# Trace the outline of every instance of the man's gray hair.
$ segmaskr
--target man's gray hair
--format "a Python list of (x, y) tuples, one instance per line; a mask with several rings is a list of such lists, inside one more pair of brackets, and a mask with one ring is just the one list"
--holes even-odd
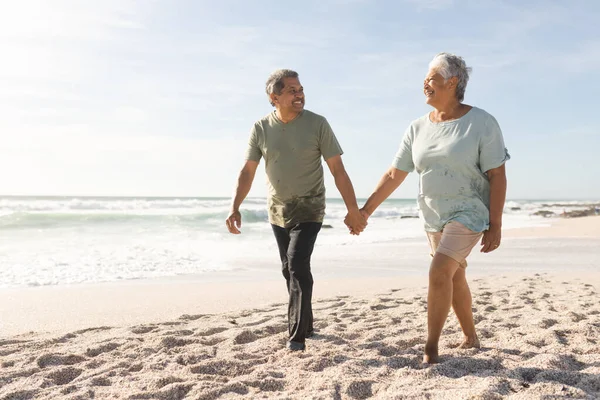
[(456, 89), (456, 96), (461, 103), (464, 99), (464, 96), (466, 88), (472, 68), (467, 66), (462, 57), (449, 53), (442, 52), (436, 55), (430, 63), (429, 68), (437, 71), (446, 81), (452, 77), (457, 77), (458, 81)]
[(298, 78), (298, 73), (292, 70), (286, 69), (279, 69), (271, 73), (266, 83), (266, 92), (270, 102), (274, 106), (273, 102), (269, 99), (271, 94), (280, 95), (284, 87), (283, 78)]

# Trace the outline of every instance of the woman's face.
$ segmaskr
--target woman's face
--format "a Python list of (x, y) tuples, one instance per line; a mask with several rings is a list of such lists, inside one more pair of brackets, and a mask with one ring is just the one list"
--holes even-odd
[(456, 78), (451, 78), (446, 81), (441, 74), (438, 73), (436, 69), (430, 69), (424, 81), (423, 91), (426, 97), (426, 103), (434, 107), (446, 103), (455, 96), (455, 82)]

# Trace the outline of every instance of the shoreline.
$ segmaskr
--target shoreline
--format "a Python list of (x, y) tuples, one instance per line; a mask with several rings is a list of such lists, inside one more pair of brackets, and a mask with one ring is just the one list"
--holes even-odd
[[(59, 332), (99, 325), (122, 326), (129, 324), (177, 318), (184, 314), (230, 312), (288, 301), (284, 282), (275, 259), (268, 268), (193, 276), (183, 276), (144, 280), (36, 287), (0, 289), (0, 313), (3, 317), (0, 326), (0, 338), (33, 331), (44, 332)], [(571, 274), (592, 275), (598, 271), (593, 246), (600, 237), (600, 217), (584, 217), (576, 219), (557, 220), (547, 227), (506, 229), (502, 248), (485, 256), (474, 250), (470, 258), (472, 266), (468, 271), (468, 279), (493, 275), (521, 276), (545, 272), (561, 276), (564, 263), (570, 263)], [(405, 249), (395, 243), (349, 246), (345, 258), (330, 259), (322, 247), (315, 250), (313, 274), (315, 278), (314, 299), (322, 299), (342, 295), (369, 297), (393, 288), (416, 290), (426, 288), (429, 257), (426, 242), (409, 242), (417, 249), (408, 256)], [(572, 255), (561, 252), (545, 261), (542, 253), (541, 260), (529, 247), (554, 249), (556, 245), (547, 241), (564, 237), (563, 243), (581, 247)]]

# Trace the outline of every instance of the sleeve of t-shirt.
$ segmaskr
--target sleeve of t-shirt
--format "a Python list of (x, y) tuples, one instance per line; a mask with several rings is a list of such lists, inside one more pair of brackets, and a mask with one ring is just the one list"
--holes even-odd
[(334, 156), (341, 155), (344, 153), (331, 127), (326, 119), (324, 119), (320, 127), (319, 138), (319, 145), (320, 151), (324, 159), (326, 160)]
[(262, 157), (262, 152), (259, 146), (258, 141), (258, 133), (255, 125), (252, 129), (250, 135), (245, 155), (245, 159), (247, 160), (259, 162)]
[(412, 123), (406, 130), (403, 137), (400, 147), (392, 163), (392, 166), (397, 169), (407, 172), (411, 172), (414, 171), (415, 167), (413, 160), (412, 146), (413, 140), (413, 136)]
[(480, 140), (479, 153), (479, 162), (481, 170), (484, 173), (492, 169), (502, 166), (510, 157), (507, 149), (506, 149), (503, 137), (499, 124), (493, 116), (490, 116), (486, 122), (486, 128)]

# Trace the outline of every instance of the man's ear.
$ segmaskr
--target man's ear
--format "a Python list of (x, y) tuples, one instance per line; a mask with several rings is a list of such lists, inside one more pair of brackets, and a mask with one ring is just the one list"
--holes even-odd
[(273, 93), (271, 93), (270, 96), (270, 100), (272, 104), (277, 104), (278, 100), (276, 99), (276, 95)]

